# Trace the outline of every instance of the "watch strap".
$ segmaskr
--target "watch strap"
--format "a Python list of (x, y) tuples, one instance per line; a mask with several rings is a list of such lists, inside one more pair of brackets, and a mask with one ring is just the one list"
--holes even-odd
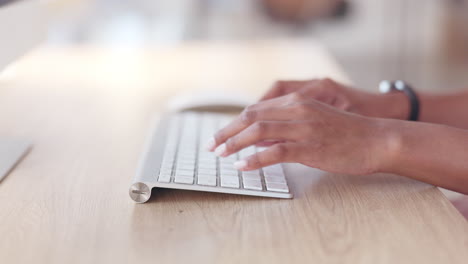
[(399, 80), (394, 82), (388, 81), (382, 81), (379, 88), (382, 93), (386, 93), (394, 91), (403, 92), (409, 100), (410, 106), (410, 111), (407, 120), (412, 121), (418, 121), (419, 117), (420, 109), (420, 103), (416, 93), (412, 87), (407, 83), (403, 81)]

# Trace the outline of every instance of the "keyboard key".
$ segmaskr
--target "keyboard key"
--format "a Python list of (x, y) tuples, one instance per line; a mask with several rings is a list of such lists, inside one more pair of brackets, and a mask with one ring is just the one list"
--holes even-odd
[(265, 177), (271, 176), (276, 177), (284, 177), (284, 173), (282, 168), (280, 164), (276, 164), (276, 165), (269, 166), (262, 168), (262, 169), (264, 173)]
[(266, 187), (268, 191), (285, 192), (289, 192), (288, 186), (286, 184), (280, 183), (268, 183), (267, 181), (266, 186)]
[(176, 152), (177, 144), (166, 144), (165, 148), (164, 153), (167, 157), (171, 157), (171, 158), (175, 156)]
[(161, 165), (161, 169), (162, 168), (169, 170), (173, 170), (172, 169), (174, 165), (173, 163), (162, 163)]
[(217, 157), (213, 155), (209, 155), (199, 154), (198, 157), (200, 160), (209, 160), (213, 161), (214, 160), (215, 162)]
[(175, 160), (174, 157), (165, 156), (162, 161), (162, 163), (164, 163), (173, 164)]
[(219, 160), (220, 165), (232, 166), (233, 164), (236, 160), (237, 159), (230, 160), (229, 158), (229, 160), (221, 158)]
[(262, 177), (258, 174), (247, 174), (243, 173), (242, 176), (244, 179), (255, 180), (260, 180), (261, 178)]
[(198, 173), (197, 176), (200, 177), (206, 177), (213, 178), (217, 178), (217, 175), (212, 173), (207, 173), (209, 174), (205, 173)]
[(199, 163), (198, 166), (199, 169), (203, 169), (216, 170), (217, 166), (216, 167), (216, 163)]
[(258, 170), (243, 171), (242, 173), (245, 175), (260, 175), (260, 170), (256, 169)]
[(265, 177), (265, 182), (268, 183), (281, 183), (286, 184), (286, 181), (284, 177)]
[(199, 164), (211, 164), (216, 165), (217, 163), (216, 159), (209, 159), (203, 158), (199, 158), (198, 161)]
[(177, 174), (174, 180), (175, 183), (192, 184), (193, 184), (193, 180), (195, 180), (191, 177), (187, 177), (177, 176)]
[(194, 171), (195, 169), (195, 164), (187, 164), (181, 163), (183, 164), (177, 164), (177, 170), (185, 170)]
[(202, 150), (200, 151), (199, 152), (199, 157), (214, 158), (216, 158), (216, 156), (213, 152), (205, 151), (207, 150)]
[(220, 171), (224, 171), (237, 172), (235, 173), (239, 172), (238, 170), (234, 168), (224, 167), (220, 167)]
[(158, 181), (160, 182), (169, 183), (171, 178), (171, 173), (168, 173), (162, 172), (159, 174)]
[(225, 164), (221, 163), (220, 166), (221, 169), (230, 170), (236, 171), (238, 170), (234, 167), (233, 163), (229, 162), (231, 163)]
[(209, 152), (199, 152), (198, 154), (198, 158), (201, 159), (203, 159), (216, 160), (217, 156), (213, 153)]
[(208, 177), (199, 175), (198, 178), (198, 184), (201, 185), (212, 186), (216, 186), (216, 177)]
[(176, 170), (176, 174), (175, 172), (176, 177), (180, 176), (183, 177), (192, 177), (193, 179), (194, 175), (194, 171), (192, 170)]
[(195, 156), (189, 157), (180, 157), (180, 156), (177, 158), (177, 162), (180, 163), (195, 163), (195, 159), (196, 160)]
[(220, 170), (220, 175), (222, 176), (237, 177), (238, 177), (238, 171), (226, 170)]
[(204, 169), (199, 168), (197, 172), (199, 173), (197, 174), (201, 174), (208, 175), (216, 177), (217, 173), (216, 170)]
[(161, 164), (161, 170), (172, 170), (174, 165), (172, 164), (166, 164), (168, 163), (164, 164), (165, 163)]
[(220, 162), (224, 163), (228, 163), (232, 164), (233, 162), (237, 161), (237, 158), (235, 154), (232, 154), (232, 155), (225, 157), (220, 158)]
[(168, 168), (161, 168), (160, 171), (160, 175), (162, 173), (171, 175), (172, 173), (172, 168), (166, 169)]
[(223, 187), (234, 188), (239, 188), (239, 178), (235, 177), (224, 176), (224, 178), (222, 175), (221, 180), (221, 184), (219, 184)]
[(218, 129), (224, 128), (226, 126), (233, 120), (233, 118), (221, 117), (220, 116), (218, 127)]
[(255, 190), (259, 190), (259, 191), (263, 190), (262, 184), (260, 180), (256, 180), (246, 179), (244, 177), (243, 184), (245, 189)]

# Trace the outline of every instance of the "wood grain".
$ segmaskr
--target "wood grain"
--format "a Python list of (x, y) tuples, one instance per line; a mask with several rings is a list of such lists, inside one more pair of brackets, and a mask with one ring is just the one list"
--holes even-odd
[(16, 64), (9, 79), (0, 79), (0, 136), (19, 136), (32, 140), (34, 149), (0, 185), (0, 262), (5, 263), (320, 263), (465, 263), (468, 259), (468, 224), (436, 188), (398, 176), (388, 175), (353, 176), (328, 174), (320, 171), (295, 165), (287, 165), (286, 170), (295, 199), (286, 200), (173, 190), (157, 190), (148, 204), (133, 204), (127, 194), (151, 119), (160, 112), (168, 98), (182, 91), (211, 88), (243, 91), (258, 95), (276, 78), (300, 79), (326, 75), (349, 81), (325, 51), (312, 40), (215, 44), (196, 43), (173, 47), (150, 47), (140, 50), (109, 49), (83, 46), (39, 49)]

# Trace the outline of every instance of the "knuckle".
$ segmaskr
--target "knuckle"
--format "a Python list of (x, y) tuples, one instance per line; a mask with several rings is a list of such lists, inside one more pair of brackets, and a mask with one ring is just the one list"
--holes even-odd
[(302, 130), (304, 134), (302, 135), (305, 137), (309, 137), (316, 134), (316, 123), (313, 121), (308, 121), (310, 122), (305, 123), (304, 129), (300, 129)]
[(328, 78), (323, 78), (321, 81), (321, 83), (327, 86), (330, 86), (335, 84), (335, 81), (330, 78), (326, 77)]
[(274, 156), (279, 157), (285, 157), (287, 156), (289, 151), (287, 147), (285, 145), (281, 144), (276, 144), (278, 145), (273, 146), (273, 150), (272, 151)]
[(327, 78), (320, 80), (320, 86), (322, 90), (330, 90), (335, 91), (340, 88), (340, 86), (337, 82), (332, 79), (328, 78)]
[(266, 122), (262, 121), (261, 122), (257, 122), (254, 124), (253, 131), (255, 137), (260, 137), (266, 132), (268, 128), (268, 124)]
[(285, 83), (286, 82), (282, 80), (278, 80), (274, 82), (272, 87), (274, 88), (278, 88), (282, 87)]
[(243, 109), (245, 110), (243, 111), (250, 111), (254, 110), (255, 106), (255, 104), (251, 104), (253, 105), (249, 105)]
[(236, 137), (231, 137), (233, 138), (228, 139), (225, 144), (226, 144), (226, 149), (228, 150), (232, 150), (236, 149), (237, 145), (237, 141)]
[(300, 119), (305, 119), (311, 116), (313, 113), (315, 109), (314, 108), (310, 103), (300, 102), (295, 102), (288, 105), (289, 109), (293, 112), (294, 116)]
[(255, 122), (257, 115), (257, 111), (247, 108), (241, 113), (240, 117), (241, 123), (244, 125), (249, 125)]
[(349, 110), (351, 108), (352, 104), (347, 100), (345, 101), (344, 102), (342, 106), (342, 109), (345, 110)]
[(296, 114), (297, 115), (302, 118), (308, 117), (309, 116), (311, 111), (311, 107), (307, 104), (303, 103), (298, 103), (294, 106), (294, 110)]
[(297, 101), (295, 102), (303, 100), (304, 96), (303, 93), (296, 91), (297, 92), (293, 92), (291, 95), (292, 102), (293, 101)]

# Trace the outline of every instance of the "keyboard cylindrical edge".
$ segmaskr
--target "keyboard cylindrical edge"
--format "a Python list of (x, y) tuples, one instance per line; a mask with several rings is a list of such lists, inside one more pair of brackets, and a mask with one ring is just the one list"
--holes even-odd
[(136, 182), (131, 185), (129, 189), (129, 194), (132, 200), (136, 202), (137, 203), (144, 203), (148, 201), (150, 199), (151, 195), (151, 189), (144, 183), (140, 182)]

